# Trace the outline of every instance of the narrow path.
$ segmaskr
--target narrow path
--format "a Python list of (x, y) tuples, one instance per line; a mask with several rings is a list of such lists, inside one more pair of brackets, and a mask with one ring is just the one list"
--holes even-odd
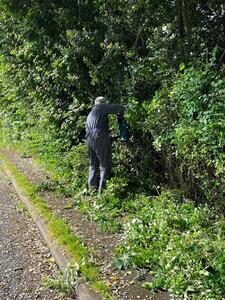
[[(116, 270), (113, 266), (113, 249), (121, 237), (121, 234), (116, 233), (114, 234), (102, 232), (95, 223), (87, 220), (84, 214), (81, 213), (77, 208), (73, 207), (73, 209), (65, 209), (65, 206), (73, 203), (73, 199), (64, 197), (50, 190), (45, 190), (39, 193), (40, 195), (54, 212), (56, 216), (68, 222), (75, 234), (81, 237), (85, 244), (91, 251), (96, 264), (101, 268), (102, 273), (102, 277), (108, 284), (110, 288), (110, 292), (119, 300), (170, 300), (175, 299), (167, 293), (159, 290), (157, 293), (153, 293), (142, 287), (142, 282), (140, 282), (135, 279), (138, 275), (136, 270)], [(23, 157), (17, 152), (10, 150), (2, 149), (2, 151), (16, 168), (25, 175), (32, 184), (37, 186), (43, 183), (49, 182), (49, 178), (45, 172), (40, 167), (36, 165), (32, 158)], [(149, 275), (147, 280), (150, 280)]]
[(56, 292), (43, 287), (42, 281), (45, 276), (54, 276), (57, 271), (57, 266), (52, 260), (50, 252), (43, 242), (37, 229), (32, 220), (21, 203), (19, 201), (10, 183), (0, 170), (0, 299), (4, 300), (19, 299), (39, 299), (43, 300), (66, 299), (65, 297)]

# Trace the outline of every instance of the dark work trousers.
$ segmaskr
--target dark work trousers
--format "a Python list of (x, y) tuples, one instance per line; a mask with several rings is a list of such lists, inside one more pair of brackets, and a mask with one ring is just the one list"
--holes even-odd
[[(110, 137), (107, 133), (101, 132), (97, 129), (92, 130), (92, 131), (87, 139), (88, 153), (90, 164), (89, 171), (89, 175), (88, 182), (89, 188), (94, 187), (98, 187), (99, 195), (103, 187), (105, 187), (106, 181), (110, 176), (112, 165), (112, 148), (111, 144)], [(98, 185), (98, 175), (100, 169), (100, 180)]]

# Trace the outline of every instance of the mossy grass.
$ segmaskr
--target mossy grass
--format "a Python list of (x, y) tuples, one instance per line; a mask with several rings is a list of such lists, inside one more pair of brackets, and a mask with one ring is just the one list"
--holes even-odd
[(23, 202), (19, 201), (16, 206), (16, 209), (21, 212), (27, 212), (28, 211), (26, 206)]
[(115, 299), (110, 296), (107, 284), (102, 281), (101, 278), (100, 270), (90, 258), (91, 254), (80, 238), (73, 233), (69, 225), (63, 220), (55, 216), (53, 212), (49, 207), (47, 203), (39, 196), (35, 185), (31, 184), (27, 178), (11, 163), (5, 154), (0, 153), (0, 159), (3, 163), (4, 167), (9, 170), (14, 177), (18, 185), (23, 192), (35, 206), (40, 214), (41, 214), (48, 223), (48, 227), (52, 236), (58, 240), (60, 244), (64, 245), (71, 256), (71, 266), (75, 263), (79, 263), (81, 273), (85, 280), (91, 283), (95, 289), (97, 289), (104, 298), (105, 299), (110, 300)]

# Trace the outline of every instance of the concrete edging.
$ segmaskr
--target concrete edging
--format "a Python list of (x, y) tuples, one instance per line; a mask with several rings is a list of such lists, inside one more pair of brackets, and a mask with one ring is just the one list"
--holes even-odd
[[(31, 216), (39, 230), (49, 249), (60, 269), (63, 269), (70, 264), (70, 260), (69, 256), (66, 251), (65, 247), (59, 245), (58, 241), (52, 237), (49, 231), (47, 224), (39, 214), (38, 211), (28, 198), (24, 194), (22, 190), (17, 183), (14, 176), (8, 169), (4, 164), (4, 162), (0, 161), (4, 172), (10, 179), (19, 198), (26, 206)], [(87, 283), (85, 283), (83, 279), (79, 279), (75, 286), (75, 292), (78, 299), (76, 300), (102, 300), (103, 298)]]

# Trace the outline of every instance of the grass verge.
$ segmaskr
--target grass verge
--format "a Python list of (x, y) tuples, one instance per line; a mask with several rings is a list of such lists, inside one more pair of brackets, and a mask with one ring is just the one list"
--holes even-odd
[(79, 237), (75, 235), (69, 225), (63, 220), (55, 216), (53, 212), (49, 207), (47, 203), (39, 196), (35, 185), (31, 184), (27, 178), (19, 171), (16, 168), (8, 159), (6, 155), (0, 152), (0, 159), (5, 167), (14, 177), (18, 185), (23, 192), (26, 197), (34, 204), (38, 211), (43, 217), (47, 222), (50, 233), (53, 237), (57, 239), (60, 244), (64, 245), (71, 256), (71, 265), (75, 264), (79, 264), (81, 274), (85, 280), (92, 284), (92, 285), (105, 299), (110, 300), (115, 299), (110, 296), (108, 289), (108, 286), (102, 281), (99, 269), (91, 259), (90, 260), (91, 255), (89, 251), (85, 246)]

